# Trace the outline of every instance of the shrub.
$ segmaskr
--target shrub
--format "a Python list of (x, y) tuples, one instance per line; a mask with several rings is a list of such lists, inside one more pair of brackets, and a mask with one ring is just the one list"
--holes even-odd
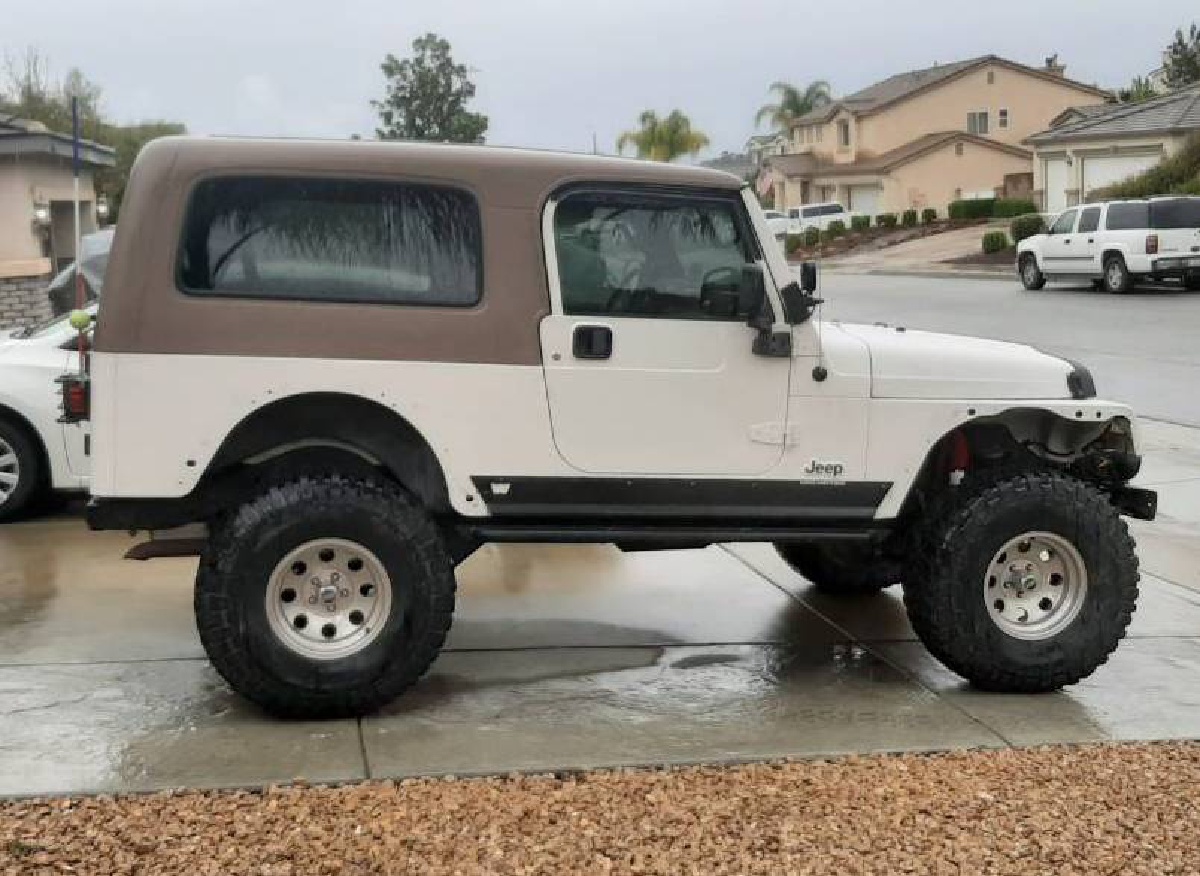
[(815, 226), (810, 226), (803, 231), (803, 242), (806, 247), (814, 247), (818, 245), (820, 241), (820, 230)]
[(863, 215), (853, 215), (851, 218), (851, 228), (855, 231), (866, 231), (870, 226), (870, 217)]
[(996, 201), (994, 197), (977, 199), (957, 200), (950, 203), (948, 207), (948, 215), (951, 220), (968, 220), (992, 217)]
[(1002, 231), (989, 231), (984, 234), (982, 240), (983, 253), (989, 254), (1003, 251), (1008, 248), (1008, 237), (1006, 233)]
[(895, 213), (886, 213), (875, 216), (876, 226), (883, 228), (894, 228), (897, 224), (897, 217)]
[(844, 222), (840, 220), (835, 220), (830, 222), (827, 227), (830, 237), (839, 237), (846, 233), (846, 226)]
[(1020, 216), (1013, 219), (1010, 225), (1012, 240), (1016, 244), (1027, 238), (1045, 231), (1046, 227), (1042, 216), (1036, 213)]
[(1033, 201), (1026, 199), (996, 199), (992, 215), (996, 218), (1010, 218), (1036, 212), (1038, 208)]
[(935, 208), (923, 208), (921, 215), (921, 222), (926, 225), (933, 224), (937, 218), (937, 212)]
[(1139, 198), (1170, 194), (1200, 194), (1200, 133), (1190, 137), (1179, 152), (1137, 175), (1104, 188), (1086, 193), (1088, 200)]
[(917, 225), (918, 217), (918, 212), (914, 209), (908, 209), (903, 212), (902, 217), (901, 224), (906, 227), (913, 227)]
[(794, 234), (787, 234), (785, 238), (785, 254), (791, 255), (798, 251), (805, 242), (806, 235)]

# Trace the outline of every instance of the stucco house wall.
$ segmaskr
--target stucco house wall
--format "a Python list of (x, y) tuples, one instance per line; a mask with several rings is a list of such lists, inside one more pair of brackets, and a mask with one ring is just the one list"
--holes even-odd
[[(70, 201), (74, 198), (71, 172), (53, 159), (31, 155), (27, 156), (0, 158), (0, 263), (38, 258), (42, 258), (41, 232), (34, 228), (32, 206), (36, 202)], [(85, 170), (80, 174), (81, 208), (83, 234), (95, 229), (95, 193), (92, 170)]]

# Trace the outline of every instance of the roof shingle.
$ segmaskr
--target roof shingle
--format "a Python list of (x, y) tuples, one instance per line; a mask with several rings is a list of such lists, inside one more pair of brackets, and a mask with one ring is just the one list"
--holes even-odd
[(1160, 97), (1134, 104), (1111, 105), (1090, 113), (1091, 108), (1079, 107), (1086, 117), (1030, 136), (1025, 142), (1036, 145), (1043, 145), (1066, 141), (1200, 130), (1200, 84), (1181, 89)]

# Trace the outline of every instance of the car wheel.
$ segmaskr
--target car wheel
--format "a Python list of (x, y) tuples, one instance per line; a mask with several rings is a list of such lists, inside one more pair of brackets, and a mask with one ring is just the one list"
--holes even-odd
[(870, 547), (855, 545), (795, 544), (776, 544), (776, 551), (796, 571), (811, 582), (820, 593), (833, 596), (854, 596), (873, 595), (900, 582), (900, 568), (898, 564), (880, 556)]
[(1185, 289), (1189, 291), (1200, 291), (1200, 272), (1196, 272), (1185, 276), (1183, 283)]
[(1092, 486), (1059, 472), (1024, 473), (984, 483), (947, 505), (921, 532), (905, 573), (905, 602), (913, 628), (933, 656), (980, 689), (1014, 692), (1049, 692), (1085, 678), (1106, 661), (1124, 635), (1138, 600), (1138, 563), (1127, 527), (1109, 500)]
[(1103, 286), (1106, 291), (1116, 294), (1125, 294), (1132, 290), (1132, 278), (1122, 257), (1118, 255), (1114, 255), (1105, 260), (1104, 265)]
[(21, 513), (38, 494), (42, 477), (40, 456), (36, 445), (25, 429), (5, 420), (0, 420), (0, 521), (8, 521)]
[(195, 588), (195, 613), (201, 640), (214, 667), (233, 689), (276, 716), (298, 718), (352, 717), (375, 711), (415, 683), (437, 656), (452, 620), (455, 586), (453, 566), (431, 517), (410, 497), (391, 483), (329, 475), (300, 478), (274, 487), (237, 509), (227, 521), (215, 525), (201, 561)]
[(1038, 267), (1036, 259), (1032, 254), (1026, 254), (1021, 257), (1020, 266), (1020, 277), (1025, 290), (1036, 291), (1042, 289), (1046, 283), (1046, 278)]

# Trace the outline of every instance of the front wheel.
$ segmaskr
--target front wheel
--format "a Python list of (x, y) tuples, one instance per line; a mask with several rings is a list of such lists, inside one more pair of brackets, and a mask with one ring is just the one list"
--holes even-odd
[(234, 690), (276, 716), (296, 718), (355, 717), (378, 709), (416, 682), (436, 657), (452, 620), (455, 584), (452, 565), (431, 518), (405, 493), (390, 483), (332, 475), (300, 478), (277, 486), (239, 508), (228, 521), (214, 527), (196, 579), (195, 608), (199, 636), (213, 665)]
[(1046, 278), (1040, 270), (1035, 257), (1031, 254), (1026, 254), (1021, 257), (1020, 266), (1020, 275), (1023, 286), (1026, 290), (1035, 291), (1042, 289), (1046, 283)]
[(873, 595), (900, 582), (900, 570), (897, 564), (881, 556), (869, 546), (828, 544), (776, 544), (776, 551), (796, 571), (811, 582), (818, 591), (824, 594), (838, 597)]
[(1133, 541), (1113, 505), (1098, 490), (1061, 472), (1026, 473), (984, 485), (957, 500), (926, 527), (913, 552), (905, 580), (905, 602), (913, 628), (932, 655), (980, 689), (1011, 692), (1050, 692), (1085, 678), (1106, 661), (1124, 635), (1136, 606), (1139, 576)]
[(0, 418), (0, 522), (11, 519), (20, 514), (37, 495), (41, 484), (40, 457), (36, 446), (26, 431)]

